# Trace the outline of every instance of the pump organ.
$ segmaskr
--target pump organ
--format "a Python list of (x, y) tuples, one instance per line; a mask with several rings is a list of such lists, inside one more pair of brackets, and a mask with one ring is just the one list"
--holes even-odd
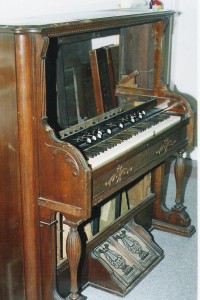
[[(189, 237), (195, 230), (182, 202), (181, 193), (184, 168), (183, 150), (192, 145), (193, 135), (193, 112), (188, 101), (180, 95), (168, 91), (171, 32), (173, 11), (135, 13), (128, 11), (113, 10), (107, 17), (101, 16), (67, 22), (62, 22), (44, 25), (0, 26), (1, 52), (1, 73), (4, 77), (0, 84), (1, 92), (1, 127), (6, 129), (1, 139), (2, 154), (9, 158), (7, 162), (12, 164), (12, 176), (4, 162), (1, 172), (1, 179), (4, 175), (10, 183), (10, 189), (3, 189), (2, 196), (4, 200), (10, 198), (17, 211), (15, 216), (18, 221), (18, 237), (22, 237), (22, 243), (16, 242), (18, 264), (17, 268), (26, 284), (18, 283), (18, 289), (21, 299), (57, 299), (64, 297), (70, 299), (79, 299), (78, 287), (91, 283), (119, 294), (124, 295), (148, 273), (163, 257), (163, 252), (151, 239), (147, 231), (153, 227)], [(116, 220), (102, 231), (95, 230), (100, 208), (111, 197), (115, 198), (115, 209), (120, 202), (119, 195), (130, 188), (137, 180), (142, 178), (151, 171), (152, 191), (136, 204), (132, 203), (124, 215), (118, 212)], [(175, 205), (172, 209), (162, 209), (165, 205), (165, 201), (162, 197), (164, 162), (174, 153), (178, 153), (175, 171), (177, 186)], [(67, 259), (57, 267), (56, 252), (56, 213), (60, 213), (69, 229), (66, 245)], [(92, 49), (92, 39), (115, 35), (119, 37), (119, 46), (108, 46), (110, 58), (98, 57), (97, 50)], [(83, 229), (86, 224), (93, 228), (94, 237), (85, 242)], [(9, 288), (4, 283), (3, 290), (6, 296)], [(5, 256), (7, 247), (3, 246), (2, 250)], [(90, 58), (96, 54), (96, 63)], [(79, 275), (79, 265), (82, 269)]]

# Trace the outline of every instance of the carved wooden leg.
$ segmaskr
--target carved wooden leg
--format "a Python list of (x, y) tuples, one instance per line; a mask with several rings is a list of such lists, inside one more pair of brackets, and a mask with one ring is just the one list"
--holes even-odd
[(183, 153), (184, 152), (180, 151), (177, 158), (175, 163), (174, 170), (176, 182), (176, 191), (175, 208), (180, 210), (186, 207), (183, 206), (183, 204), (182, 187), (184, 178), (185, 170), (185, 161), (183, 157)]
[(191, 225), (191, 220), (187, 212), (186, 213), (186, 208), (183, 204), (182, 190), (183, 184), (184, 174), (185, 168), (184, 159), (182, 155), (183, 151), (180, 151), (175, 164), (176, 191), (175, 206), (169, 210), (166, 206), (165, 200), (163, 196), (164, 180), (164, 164), (160, 165), (153, 171), (152, 175), (152, 179), (153, 191), (156, 194), (155, 199), (154, 208), (153, 219), (152, 223), (154, 227), (161, 230), (166, 231), (180, 235), (190, 237), (195, 231), (195, 227)]
[(70, 227), (70, 230), (67, 238), (66, 245), (66, 251), (69, 263), (70, 268), (71, 282), (71, 293), (67, 298), (67, 299), (72, 300), (76, 300), (87, 299), (83, 296), (78, 294), (78, 280), (77, 276), (79, 263), (81, 255), (81, 242), (79, 234), (77, 230), (77, 226), (75, 225), (74, 227)]

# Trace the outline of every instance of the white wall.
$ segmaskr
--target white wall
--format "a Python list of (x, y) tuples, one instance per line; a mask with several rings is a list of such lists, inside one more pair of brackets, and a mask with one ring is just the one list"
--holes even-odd
[(172, 82), (171, 87), (173, 88), (174, 85), (182, 92), (189, 94), (197, 99), (197, 7), (198, 1), (194, 0), (186, 1), (179, 0), (169, 1), (172, 2), (172, 7), (177, 13), (175, 17), (173, 36), (172, 61), (171, 78)]
[(90, 10), (91, 11), (95, 10), (102, 9), (116, 8), (120, 0), (62, 0), (7, 0), (0, 4), (0, 15), (4, 15), (6, 13), (14, 17), (19, 16), (25, 16), (23, 15), (30, 16), (48, 14), (54, 14), (66, 12), (81, 11), (86, 11)]
[[(172, 9), (178, 12), (175, 17), (173, 37), (171, 79), (171, 88), (176, 87), (181, 92), (188, 94), (196, 101), (198, 96), (197, 81), (197, 12), (198, 0), (163, 0), (165, 10), (166, 9)], [(7, 0), (0, 4), (0, 23), (8, 18), (12, 18), (27, 16), (25, 17), (39, 16), (53, 14), (82, 11), (118, 8), (121, 1), (125, 0), (46, 0)], [(193, 159), (197, 159), (197, 150), (194, 150), (191, 156)], [(138, 3), (138, 0), (132, 0), (132, 2), (137, 1)]]
[[(171, 74), (171, 88), (172, 90), (176, 89), (187, 96), (193, 106), (197, 106), (198, 95), (200, 95), (198, 89), (198, 47), (198, 18), (199, 12), (198, 7), (198, 1), (194, 0), (187, 1), (179, 0), (175, 0), (167, 1), (165, 6), (168, 6), (177, 12), (175, 17), (173, 34), (172, 49)], [(198, 156), (197, 147), (190, 154), (190, 158), (197, 160)]]

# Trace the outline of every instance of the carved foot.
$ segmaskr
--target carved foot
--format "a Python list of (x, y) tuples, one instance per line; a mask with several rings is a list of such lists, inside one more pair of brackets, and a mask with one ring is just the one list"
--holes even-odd
[(186, 237), (191, 237), (196, 231), (195, 227), (192, 225), (187, 226), (189, 227), (185, 227), (177, 225), (170, 224), (164, 221), (160, 221), (160, 220), (153, 219), (152, 222), (152, 224), (153, 228), (157, 228), (156, 229), (171, 233)]
[(192, 225), (191, 224), (191, 220), (189, 214), (185, 211), (186, 207), (182, 206), (180, 208), (174, 207), (168, 212), (167, 213), (163, 213), (162, 220), (158, 220), (154, 219), (152, 221), (153, 228), (154, 227), (161, 230), (173, 233), (179, 235), (189, 237), (191, 237), (194, 232), (196, 231), (194, 226)]
[(75, 295), (70, 294), (67, 298), (64, 299), (69, 300), (85, 300), (88, 298), (85, 296), (77, 294)]
[(195, 232), (195, 227), (191, 225), (191, 220), (189, 215), (186, 211), (186, 207), (183, 204), (183, 183), (185, 167), (184, 160), (182, 156), (182, 151), (180, 151), (177, 159), (175, 165), (176, 192), (175, 206), (170, 209), (167, 208), (163, 195), (164, 179), (164, 163), (155, 169), (152, 175), (153, 186), (153, 190), (156, 196), (155, 195), (154, 211), (152, 223), (153, 227), (165, 231), (173, 233), (184, 236), (189, 237)]

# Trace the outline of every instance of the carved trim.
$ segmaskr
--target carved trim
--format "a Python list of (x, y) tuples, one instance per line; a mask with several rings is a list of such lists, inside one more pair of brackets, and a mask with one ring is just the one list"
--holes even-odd
[(108, 238), (106, 241), (99, 246), (94, 249), (91, 254), (93, 258), (98, 260), (110, 274), (111, 278), (113, 279), (122, 290), (123, 294), (131, 284), (140, 276), (142, 272), (142, 267), (141, 269), (137, 262), (132, 260), (131, 256), (127, 256), (122, 252), (114, 245), (112, 245)]
[(78, 164), (71, 154), (68, 153), (65, 149), (61, 148), (45, 143), (46, 146), (50, 148), (52, 148), (52, 158), (55, 159), (55, 155), (59, 152), (63, 152), (65, 153), (66, 163), (70, 163), (72, 164), (74, 169), (73, 176), (79, 176), (79, 170), (80, 172)]
[(105, 186), (109, 186), (109, 188), (112, 184), (116, 183), (120, 183), (122, 181), (122, 177), (123, 177), (130, 174), (131, 173), (133, 169), (132, 167), (128, 168), (123, 167), (122, 165), (118, 165), (116, 169), (116, 173), (113, 174), (110, 178), (105, 184)]
[(165, 154), (168, 150), (169, 148), (173, 146), (176, 142), (176, 140), (172, 140), (168, 138), (165, 138), (162, 145), (161, 146), (156, 152), (157, 155)]
[(141, 260), (145, 260), (145, 258), (149, 255), (149, 251), (144, 251), (142, 245), (132, 236), (134, 235), (128, 235), (128, 233), (126, 229), (123, 228), (115, 234), (113, 236), (116, 241), (121, 240), (123, 244), (131, 253), (136, 254), (138, 255)]
[(139, 17), (131, 15), (121, 16), (114, 16), (111, 18), (106, 18), (108, 17), (97, 19), (90, 18), (81, 20), (77, 22), (75, 21), (69, 22), (65, 22), (50, 24), (41, 28), (41, 35), (51, 37), (56, 37), (66, 35), (76, 34), (84, 32), (90, 32), (98, 30), (103, 30), (117, 28), (139, 24), (143, 24), (162, 21), (167, 22), (169, 17), (174, 14), (170, 11), (163, 14), (159, 13), (159, 15), (154, 14), (153, 16), (149, 15), (144, 15)]
[(44, 42), (41, 54), (41, 58), (44, 59), (46, 59), (46, 55), (49, 44), (49, 38), (45, 36), (41, 37), (43, 38)]

